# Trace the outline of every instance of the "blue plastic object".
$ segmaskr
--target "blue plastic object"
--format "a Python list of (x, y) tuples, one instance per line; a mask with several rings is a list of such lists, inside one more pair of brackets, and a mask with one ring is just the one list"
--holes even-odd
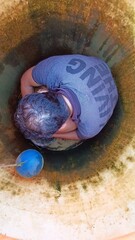
[(44, 165), (44, 159), (42, 155), (37, 150), (33, 149), (29, 149), (24, 151), (17, 157), (16, 162), (17, 166), (16, 169), (19, 174), (20, 175), (26, 178), (30, 178), (35, 176), (39, 174), (41, 171)]

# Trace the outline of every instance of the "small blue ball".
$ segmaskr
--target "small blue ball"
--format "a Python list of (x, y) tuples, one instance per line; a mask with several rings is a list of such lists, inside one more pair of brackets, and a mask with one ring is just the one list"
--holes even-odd
[(16, 162), (17, 166), (16, 169), (19, 174), (20, 175), (26, 178), (30, 178), (35, 176), (39, 174), (41, 171), (44, 165), (44, 159), (42, 155), (36, 150), (32, 149), (29, 149), (24, 151), (17, 157)]

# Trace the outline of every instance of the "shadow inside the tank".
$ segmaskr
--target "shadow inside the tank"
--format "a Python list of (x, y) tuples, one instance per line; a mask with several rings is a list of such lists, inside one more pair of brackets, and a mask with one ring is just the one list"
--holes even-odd
[[(11, 50), (10, 53), (5, 56), (1, 63), (1, 70), (0, 74), (2, 74), (5, 69), (6, 73), (6, 65), (14, 68), (18, 67), (19, 69), (18, 73), (14, 76), (16, 81), (14, 85), (14, 89), (12, 95), (6, 96), (8, 100), (7, 108), (10, 109), (10, 116), (13, 123), (13, 115), (16, 109), (17, 104), (19, 99), (19, 95), (20, 87), (19, 85), (20, 77), (25, 70), (47, 57), (55, 55), (69, 54), (76, 53), (80, 53), (84, 54), (85, 50), (84, 42), (84, 38), (87, 30), (85, 26), (80, 24), (75, 26), (75, 29), (72, 29), (70, 22), (63, 23), (58, 21), (59, 28), (64, 29), (64, 37), (65, 35), (64, 43), (61, 44), (60, 38), (63, 38), (61, 31), (57, 32), (53, 30), (51, 25), (46, 28), (45, 30), (40, 33), (33, 36), (29, 39), (22, 43), (14, 49)], [(111, 143), (117, 134), (119, 130), (120, 126), (123, 116), (123, 110), (120, 98), (119, 97), (119, 101), (112, 117), (107, 125), (98, 136), (85, 142), (80, 146), (72, 150), (59, 152), (54, 152), (47, 150), (39, 149), (45, 158), (45, 171), (49, 171), (66, 172), (82, 169), (83, 167), (89, 171), (89, 168), (87, 169), (89, 162), (94, 161), (106, 151), (106, 147)], [(20, 152), (26, 149), (31, 148), (37, 148), (29, 142), (25, 140), (19, 131), (12, 125), (8, 131), (9, 126), (5, 126), (1, 124), (1, 138), (8, 151), (16, 158)], [(73, 42), (78, 42), (75, 48), (74, 44), (69, 43), (69, 39), (66, 41), (67, 34), (71, 35), (73, 39)], [(9, 130), (12, 137), (12, 142), (9, 142)], [(3, 88), (4, 89), (8, 88), (8, 81)], [(105, 164), (102, 164), (102, 170), (105, 166)], [(49, 34), (52, 29), (51, 36)], [(9, 118), (9, 115), (6, 116)], [(51, 182), (51, 179), (48, 180)], [(79, 170), (78, 175), (79, 177)], [(81, 178), (81, 172), (80, 175)]]

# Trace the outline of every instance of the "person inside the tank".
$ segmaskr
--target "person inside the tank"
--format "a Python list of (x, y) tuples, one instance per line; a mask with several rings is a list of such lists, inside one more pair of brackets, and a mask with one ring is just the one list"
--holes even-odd
[[(96, 136), (104, 127), (112, 116), (115, 107), (118, 100), (118, 91), (110, 69), (106, 63), (102, 59), (95, 57), (76, 54), (72, 54), (70, 55), (62, 55), (50, 57), (40, 62), (26, 71), (21, 78), (21, 92), (22, 96), (15, 113), (15, 123), (26, 139), (31, 140), (34, 144), (44, 146), (41, 144), (44, 140), (46, 146), (55, 138), (75, 140), (85, 140)], [(41, 87), (42, 91), (35, 92), (36, 87)]]

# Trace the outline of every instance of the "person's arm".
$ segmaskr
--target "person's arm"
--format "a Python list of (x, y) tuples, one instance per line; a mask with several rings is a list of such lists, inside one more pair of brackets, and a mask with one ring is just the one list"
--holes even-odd
[(32, 69), (35, 67), (33, 67), (29, 69), (22, 75), (21, 80), (21, 93), (23, 98), (25, 95), (34, 93), (34, 88), (42, 85), (38, 84), (33, 80), (32, 75)]
[(78, 136), (75, 130), (74, 131), (63, 133), (57, 133), (53, 134), (54, 139), (55, 138), (58, 138), (72, 140), (81, 140)]

